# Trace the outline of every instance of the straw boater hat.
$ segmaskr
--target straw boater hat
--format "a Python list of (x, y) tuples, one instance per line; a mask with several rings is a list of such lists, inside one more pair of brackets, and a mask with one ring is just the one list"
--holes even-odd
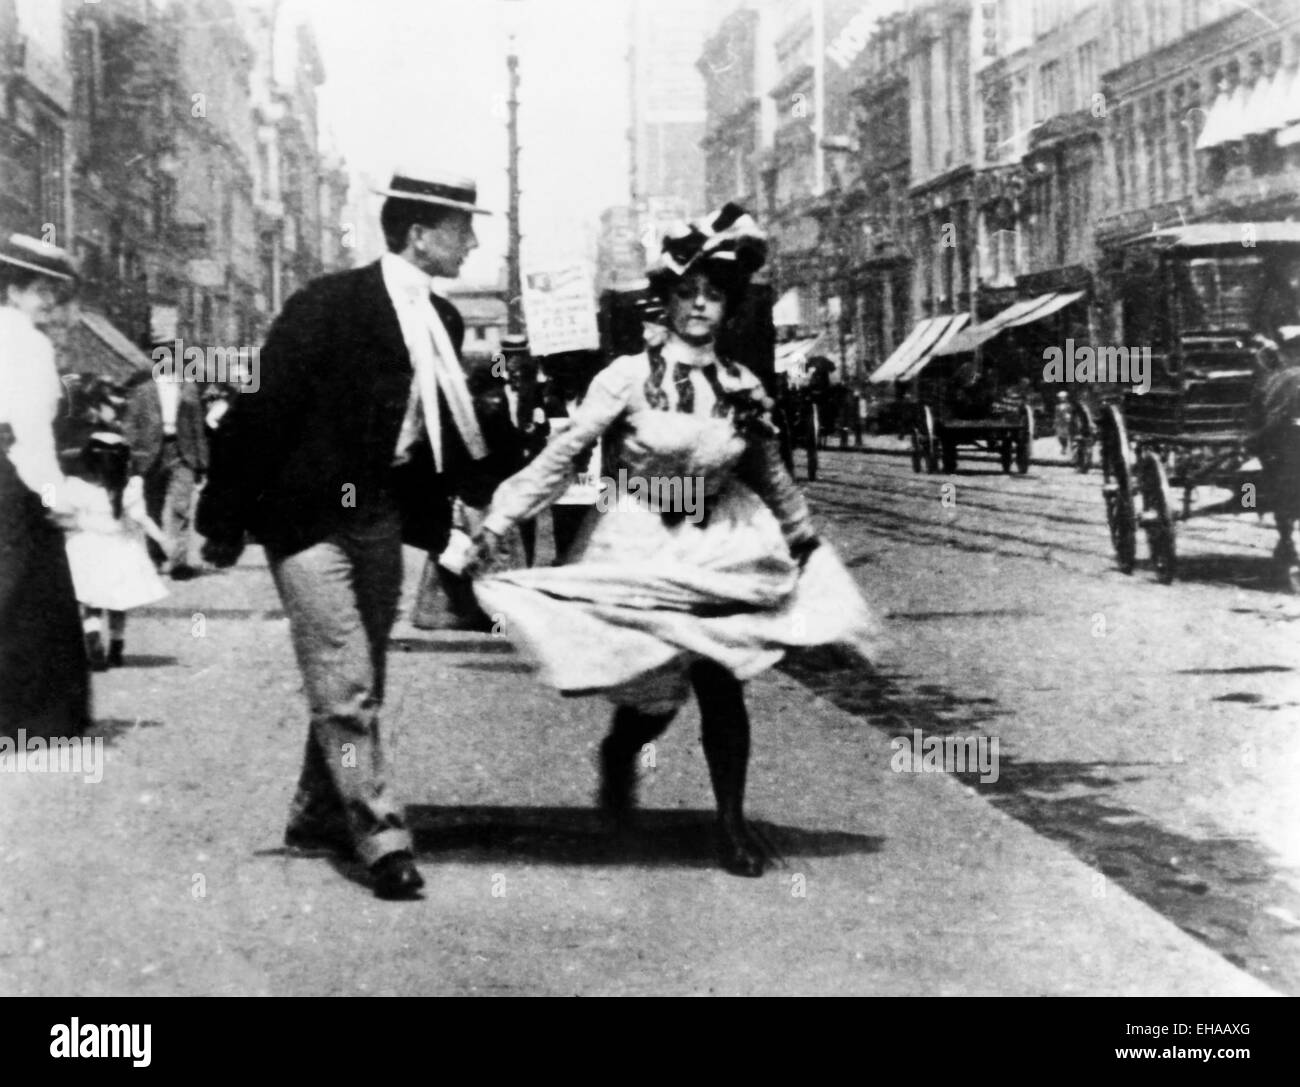
[(388, 188), (373, 190), (376, 194), (391, 198), (450, 207), (474, 214), (491, 215), (492, 211), (476, 206), (477, 194), (476, 183), (470, 179), (442, 175), (426, 178), (417, 178), (397, 173), (393, 177)]
[(66, 250), (30, 236), (13, 234), (0, 247), (0, 265), (20, 268), (40, 273), (56, 281), (71, 281), (76, 279), (75, 262)]

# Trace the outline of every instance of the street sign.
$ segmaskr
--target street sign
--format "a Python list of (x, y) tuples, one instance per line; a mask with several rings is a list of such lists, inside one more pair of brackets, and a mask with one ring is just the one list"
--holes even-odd
[(592, 270), (589, 264), (580, 261), (557, 267), (531, 269), (524, 272), (522, 296), (531, 350), (534, 356), (545, 356), (569, 351), (596, 350), (600, 346)]

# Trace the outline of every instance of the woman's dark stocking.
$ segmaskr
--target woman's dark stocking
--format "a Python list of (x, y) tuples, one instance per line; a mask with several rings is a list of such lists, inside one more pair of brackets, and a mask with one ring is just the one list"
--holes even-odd
[(615, 711), (610, 732), (600, 746), (601, 783), (598, 807), (618, 826), (625, 826), (635, 805), (637, 773), (637, 759), (645, 745), (655, 739), (668, 727), (675, 715), (675, 710), (662, 714), (648, 714), (632, 707), (620, 706)]
[(764, 854), (747, 832), (743, 815), (743, 801), (750, 742), (750, 726), (741, 683), (726, 669), (712, 661), (701, 661), (692, 666), (691, 677), (700, 707), (702, 741), (718, 806), (719, 851), (723, 867), (733, 874), (752, 877), (760, 876), (764, 867)]

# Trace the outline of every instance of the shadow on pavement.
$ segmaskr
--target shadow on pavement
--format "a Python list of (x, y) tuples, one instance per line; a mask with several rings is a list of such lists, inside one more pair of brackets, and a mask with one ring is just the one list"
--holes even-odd
[(280, 608), (211, 607), (197, 604), (189, 607), (148, 605), (132, 610), (131, 616), (143, 618), (182, 619), (189, 621), (195, 614), (200, 614), (206, 619), (245, 619), (282, 620), (286, 618), (286, 613)]
[(124, 657), (123, 668), (166, 667), (178, 664), (178, 658), (173, 656), (142, 654), (131, 654)]
[(426, 639), (414, 637), (398, 637), (390, 640), (390, 650), (404, 652), (444, 654), (465, 653), (483, 654), (488, 653), (507, 654), (512, 652), (512, 645), (505, 638), (489, 637), (461, 638), (454, 641)]
[[(1178, 556), (1174, 584), (1168, 588), (1173, 592), (1179, 582), (1224, 586), (1251, 591), (1274, 594), (1281, 598), (1287, 597), (1272, 558), (1244, 555), (1203, 554), (1199, 555)], [(1147, 576), (1152, 576), (1150, 562), (1139, 564), (1139, 572), (1145, 568)]]
[[(544, 862), (555, 865), (639, 865), (657, 867), (715, 868), (714, 811), (643, 809), (637, 813), (635, 828), (621, 833), (610, 831), (595, 808), (437, 806), (413, 805), (405, 809), (418, 859), (486, 863), (506, 859)], [(753, 820), (749, 827), (775, 865), (789, 864), (787, 858), (829, 857), (878, 852), (883, 844), (882, 838), (836, 831), (816, 831)]]
[[(1092, 894), (1102, 897), (1109, 879), (1245, 971), (1283, 991), (1300, 995), (1300, 894), (1279, 877), (1274, 857), (1252, 840), (1197, 837), (1175, 831), (1113, 801), (1106, 791), (1118, 783), (1142, 780), (1150, 763), (1020, 762), (999, 751), (997, 781), (981, 782), (978, 770), (951, 774), (991, 803), (1041, 835), (1058, 842), (1098, 873)], [(934, 683), (918, 683), (911, 675), (879, 673), (863, 661), (818, 651), (791, 653), (780, 667), (810, 690), (887, 734), (906, 737), (919, 728), (927, 737), (968, 736), (1009, 713), (992, 699), (964, 697)]]
[(132, 733), (139, 729), (163, 727), (163, 722), (156, 719), (134, 718), (103, 718), (97, 719), (93, 727), (84, 734), (87, 738), (103, 738), (106, 746), (110, 746), (123, 737)]

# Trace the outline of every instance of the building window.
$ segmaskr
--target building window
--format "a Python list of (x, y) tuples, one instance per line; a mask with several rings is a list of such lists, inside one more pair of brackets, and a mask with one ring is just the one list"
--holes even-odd
[(1158, 201), (1168, 198), (1171, 194), (1170, 181), (1170, 144), (1167, 123), (1166, 101), (1164, 92), (1157, 92), (1152, 98), (1148, 130), (1155, 143), (1154, 151), (1155, 171), (1154, 199)]
[(1059, 114), (1060, 65), (1057, 60), (1039, 66), (1039, 90), (1035, 120), (1042, 121)]
[(1187, 109), (1183, 116), (1183, 130), (1185, 134), (1184, 165), (1185, 191), (1190, 195), (1196, 191), (1198, 179), (1195, 145), (1204, 126), (1204, 118), (1198, 84), (1194, 81), (1187, 84)]
[(102, 84), (103, 80), (97, 28), (92, 25), (81, 28), (77, 35), (75, 47), (77, 69), (75, 113), (79, 118), (92, 126), (98, 118), (98, 105), (103, 92)]
[(63, 175), (63, 133), (57, 125), (43, 119), (37, 124), (36, 131), (38, 158), (38, 196), (37, 210), (41, 218), (42, 232), (46, 223), (53, 224), (56, 231), (61, 236), (64, 224)]
[(1076, 108), (1088, 108), (1092, 100), (1092, 95), (1100, 90), (1098, 83), (1098, 44), (1095, 40), (1086, 43), (1078, 48), (1078, 84), (1079, 96), (1076, 100)]

